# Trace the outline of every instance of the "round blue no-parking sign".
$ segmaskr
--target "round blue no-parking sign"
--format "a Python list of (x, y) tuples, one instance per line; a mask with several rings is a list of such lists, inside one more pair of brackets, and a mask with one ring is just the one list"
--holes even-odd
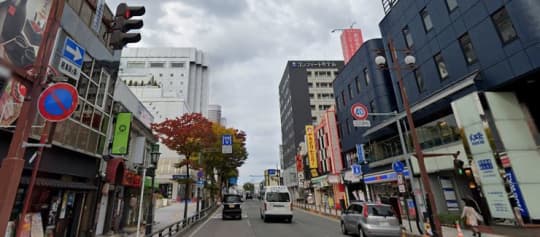
[(75, 110), (78, 104), (78, 93), (75, 87), (68, 83), (57, 83), (45, 89), (40, 95), (38, 99), (38, 110), (41, 116), (45, 119), (52, 122), (57, 122), (62, 121), (70, 117)]

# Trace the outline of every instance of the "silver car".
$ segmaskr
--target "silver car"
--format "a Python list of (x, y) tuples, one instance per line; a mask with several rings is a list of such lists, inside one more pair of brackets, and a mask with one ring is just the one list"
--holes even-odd
[(360, 202), (353, 202), (347, 210), (343, 211), (341, 218), (341, 230), (343, 234), (357, 234), (361, 237), (368, 236), (400, 236), (401, 232), (401, 227), (397, 218), (393, 210), (392, 206), (384, 204), (380, 204)]

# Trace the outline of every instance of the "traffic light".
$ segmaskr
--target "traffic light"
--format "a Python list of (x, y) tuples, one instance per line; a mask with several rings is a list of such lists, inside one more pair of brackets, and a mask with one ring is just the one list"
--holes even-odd
[(463, 175), (464, 173), (464, 161), (463, 161), (459, 159), (455, 158), (454, 161), (454, 168), (455, 172), (459, 175)]
[(128, 33), (128, 31), (135, 29), (139, 29), (143, 27), (143, 21), (139, 19), (129, 20), (134, 16), (141, 16), (145, 14), (145, 6), (129, 6), (125, 3), (122, 3), (117, 6), (115, 17), (112, 26), (112, 33), (110, 43), (113, 49), (118, 50), (123, 48), (126, 44), (139, 42), (141, 39), (140, 33)]

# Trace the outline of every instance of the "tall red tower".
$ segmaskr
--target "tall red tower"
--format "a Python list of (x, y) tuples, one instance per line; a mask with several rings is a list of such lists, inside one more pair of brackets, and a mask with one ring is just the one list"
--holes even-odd
[(351, 29), (345, 29), (343, 30), (340, 38), (341, 38), (341, 43), (344, 59), (345, 65), (355, 53), (361, 46), (363, 43), (363, 39), (361, 30), (359, 29), (349, 28)]

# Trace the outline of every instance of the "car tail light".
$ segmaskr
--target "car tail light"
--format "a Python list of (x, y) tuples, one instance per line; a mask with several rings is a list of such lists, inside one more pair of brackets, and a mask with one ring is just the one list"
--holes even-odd
[(366, 205), (364, 205), (363, 211), (363, 215), (366, 219), (367, 218), (369, 213), (368, 212), (368, 206)]

